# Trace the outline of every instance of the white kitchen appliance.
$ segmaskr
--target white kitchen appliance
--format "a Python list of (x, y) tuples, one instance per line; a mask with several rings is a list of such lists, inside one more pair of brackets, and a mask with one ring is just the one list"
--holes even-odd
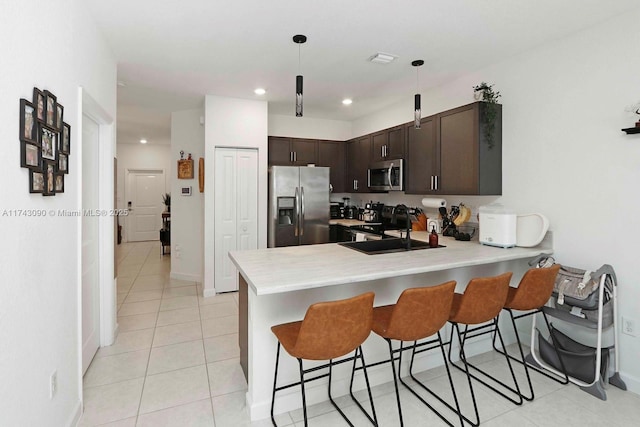
[(517, 215), (516, 236), (516, 246), (523, 247), (531, 247), (536, 246), (544, 239), (549, 227), (549, 222), (546, 216), (539, 213), (531, 213), (529, 214), (521, 214)]
[(517, 242), (517, 217), (516, 213), (498, 204), (493, 205), (483, 206), (479, 208), (479, 241), (481, 244), (506, 248), (515, 247)]

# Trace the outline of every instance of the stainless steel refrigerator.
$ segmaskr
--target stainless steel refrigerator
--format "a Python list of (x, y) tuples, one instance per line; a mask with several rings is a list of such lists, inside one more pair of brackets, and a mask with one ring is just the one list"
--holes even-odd
[(269, 170), (268, 241), (268, 247), (277, 247), (325, 243), (329, 243), (329, 190), (330, 186), (329, 177), (330, 167), (307, 167), (273, 166)]

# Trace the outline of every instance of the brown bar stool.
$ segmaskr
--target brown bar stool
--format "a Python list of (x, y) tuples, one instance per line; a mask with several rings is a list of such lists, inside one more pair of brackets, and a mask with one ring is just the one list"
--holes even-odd
[[(396, 304), (373, 308), (373, 331), (387, 341), (389, 348), (390, 359), (375, 364), (390, 362), (392, 369), (400, 424), (404, 426), (397, 380), (399, 379), (409, 390), (414, 395), (449, 425), (454, 426), (447, 419), (403, 381), (400, 375), (403, 351), (412, 349), (410, 373), (413, 379), (428, 392), (456, 412), (450, 405), (414, 377), (412, 371), (414, 358), (418, 346), (430, 346), (417, 352), (421, 352), (440, 347), (452, 390), (458, 414), (460, 413), (457, 397), (447, 362), (446, 355), (439, 330), (445, 325), (448, 320), (456, 285), (456, 281), (450, 281), (437, 286), (406, 289), (402, 292)], [(437, 333), (437, 338), (416, 345), (416, 341), (429, 337)], [(400, 340), (400, 347), (394, 350), (392, 346), (392, 340)], [(396, 373), (394, 360), (398, 352), (398, 373)], [(413, 346), (403, 347), (404, 341), (414, 341)], [(461, 425), (464, 423), (460, 418)]]
[[(515, 320), (525, 317), (541, 313), (549, 330), (551, 329), (548, 319), (542, 308), (550, 298), (554, 288), (556, 277), (560, 268), (559, 263), (547, 268), (533, 268), (528, 270), (521, 279), (517, 288), (509, 287), (505, 304), (503, 308), (509, 313), (519, 348), (520, 360), (508, 354), (503, 350), (498, 349), (494, 334), (493, 343), (494, 349), (498, 352), (523, 365), (525, 370), (530, 392), (529, 396), (521, 394), (524, 399), (530, 401), (534, 399), (534, 392), (528, 368), (532, 368), (538, 372), (562, 384), (567, 384), (569, 380), (565, 372), (564, 378), (553, 375), (535, 366), (528, 364), (524, 355)], [(514, 315), (513, 310), (526, 311), (524, 314)], [(558, 358), (562, 365), (562, 359), (558, 353)], [(557, 353), (556, 344), (552, 342)], [(561, 365), (563, 372), (565, 367)]]
[[(328, 372), (311, 378), (306, 382), (329, 376), (328, 395), (333, 405), (349, 425), (353, 425), (331, 397), (332, 366), (353, 360), (351, 388), (353, 384), (356, 362), (360, 360), (363, 371), (371, 405), (372, 417), (365, 410), (350, 390), (352, 399), (372, 423), (377, 427), (377, 420), (361, 345), (371, 333), (374, 293), (369, 292), (349, 299), (312, 304), (308, 309), (302, 321), (276, 325), (271, 328), (278, 340), (271, 408), (271, 419), (275, 427), (274, 409), (275, 393), (281, 390), (300, 385), (303, 405), (304, 425), (308, 426), (304, 375), (328, 367)], [(299, 365), (300, 381), (277, 387), (277, 378), (281, 344), (291, 356), (297, 358)], [(303, 360), (329, 360), (329, 363), (307, 369), (303, 369)], [(333, 359), (347, 355), (355, 350), (355, 355), (334, 362)]]
[[(449, 319), (452, 325), (449, 353), (449, 360), (452, 365), (466, 374), (474, 407), (475, 417), (475, 423), (463, 415), (464, 420), (474, 426), (479, 426), (480, 420), (471, 378), (473, 378), (513, 403), (521, 405), (523, 401), (509, 357), (505, 357), (511, 373), (517, 398), (513, 398), (469, 372), (469, 367), (495, 381), (495, 379), (477, 367), (467, 361), (464, 351), (465, 340), (489, 333), (496, 333), (504, 349), (504, 344), (498, 324), (498, 317), (505, 303), (507, 296), (512, 273), (508, 272), (498, 276), (482, 278), (475, 278), (470, 281), (465, 290), (464, 294), (455, 294)], [(460, 358), (463, 362), (464, 368), (457, 365), (451, 360), (451, 351), (453, 340), (454, 328), (460, 344)], [(460, 331), (460, 324), (464, 325), (464, 331)], [(470, 325), (478, 325), (470, 329)]]

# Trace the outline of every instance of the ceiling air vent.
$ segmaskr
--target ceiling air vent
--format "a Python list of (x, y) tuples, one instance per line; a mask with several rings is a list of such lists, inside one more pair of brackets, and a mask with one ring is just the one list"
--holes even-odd
[(384, 53), (379, 52), (369, 58), (369, 61), (374, 63), (387, 64), (395, 60), (398, 56), (396, 55), (385, 53)]

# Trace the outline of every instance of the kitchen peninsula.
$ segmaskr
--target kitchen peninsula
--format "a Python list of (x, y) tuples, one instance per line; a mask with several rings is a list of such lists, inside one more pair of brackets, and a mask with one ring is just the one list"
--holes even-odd
[[(376, 255), (367, 255), (336, 244), (311, 245), (230, 252), (229, 256), (239, 270), (240, 308), (239, 312), (241, 364), (248, 382), (247, 403), (252, 420), (268, 418), (277, 341), (270, 330), (271, 326), (302, 319), (308, 306), (316, 302), (346, 298), (368, 291), (375, 291), (375, 306), (395, 303), (402, 290), (410, 287), (436, 285), (449, 280), (457, 280), (457, 292), (462, 292), (472, 277), (496, 275), (506, 271), (514, 271), (514, 284), (528, 268), (527, 261), (539, 255), (552, 253), (552, 237), (550, 232), (537, 247), (504, 249), (480, 245), (477, 241), (463, 242), (450, 238), (441, 237), (442, 248)], [(367, 363), (383, 360), (389, 352), (384, 341), (372, 335), (363, 346)], [(279, 394), (275, 409), (276, 413), (293, 410), (300, 407), (299, 389), (293, 388)], [(297, 380), (298, 371), (296, 359), (284, 357), (281, 361), (279, 377), (283, 383)], [(326, 399), (326, 380), (320, 380), (306, 386), (308, 406)], [(348, 392), (349, 367), (342, 366), (334, 372), (333, 389), (336, 396)], [(385, 364), (370, 370), (369, 374), (372, 385), (392, 381), (389, 367)], [(416, 358), (417, 370), (429, 369), (441, 363), (441, 357), (432, 357), (431, 351)], [(491, 348), (490, 342), (481, 342), (475, 347), (470, 347), (469, 354), (487, 351)], [(412, 234), (412, 238), (424, 240), (429, 233), (417, 232)], [(363, 381), (357, 375), (354, 389), (363, 388)]]

